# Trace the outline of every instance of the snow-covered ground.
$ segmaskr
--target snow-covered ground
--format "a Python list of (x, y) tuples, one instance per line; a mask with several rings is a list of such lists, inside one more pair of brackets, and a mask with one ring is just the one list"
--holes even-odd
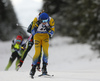
[[(54, 77), (52, 78), (39, 78), (38, 75), (42, 73), (40, 72), (36, 72), (35, 78), (34, 81), (100, 81), (100, 59), (96, 57), (98, 57), (98, 53), (94, 52), (91, 50), (91, 46), (86, 44), (71, 44), (71, 43), (73, 39), (68, 37), (54, 37), (50, 42), (49, 55), (48, 72), (50, 74), (54, 74)], [(12, 66), (10, 67), (9, 71), (4, 71), (5, 68), (8, 62), (9, 58), (11, 54), (10, 48), (11, 46), (11, 41), (5, 42), (1, 42), (0, 40), (0, 81), (32, 81), (34, 80), (30, 78), (29, 74), (31, 67), (32, 60), (28, 55), (26, 58), (23, 65), (19, 70), (20, 71), (15, 71), (15, 60)], [(27, 27), (38, 13), (42, 6), (42, 0), (11, 0), (14, 6), (15, 11), (17, 15), (18, 19), (22, 26), (23, 26)], [(29, 53), (30, 56), (33, 57), (35, 51), (33, 45), (33, 47)]]
[[(94, 52), (91, 50), (91, 46), (87, 44), (73, 44), (71, 43), (73, 39), (68, 37), (55, 37), (50, 41), (49, 54), (48, 72), (50, 74), (54, 74), (54, 77), (52, 78), (39, 78), (38, 75), (42, 73), (40, 72), (36, 72), (35, 78), (34, 81), (96, 81), (100, 81), (100, 59), (96, 57), (98, 57), (98, 53)], [(9, 42), (0, 42), (0, 81), (33, 81), (30, 77), (29, 74), (31, 67), (32, 60), (28, 55), (26, 58), (23, 65), (19, 70), (20, 71), (15, 71), (15, 60), (12, 66), (10, 67), (9, 71), (4, 71), (5, 68), (8, 62), (9, 58), (11, 54), (10, 48), (11, 44), (11, 41), (7, 41)], [(34, 54), (34, 45), (33, 47), (29, 53), (30, 56), (33, 56)]]

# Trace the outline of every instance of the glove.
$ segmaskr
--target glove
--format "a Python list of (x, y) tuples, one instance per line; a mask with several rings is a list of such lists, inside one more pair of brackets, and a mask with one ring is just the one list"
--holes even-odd
[(18, 67), (21, 67), (23, 63), (23, 61), (21, 59), (18, 65)]
[(26, 48), (26, 44), (23, 44), (21, 48), (21, 50), (25, 50)]
[(45, 26), (46, 31), (49, 32), (51, 31), (50, 26)]
[(54, 34), (54, 32), (52, 31), (49, 32), (49, 37), (51, 38)]
[(27, 48), (21, 47), (21, 50), (25, 50)]

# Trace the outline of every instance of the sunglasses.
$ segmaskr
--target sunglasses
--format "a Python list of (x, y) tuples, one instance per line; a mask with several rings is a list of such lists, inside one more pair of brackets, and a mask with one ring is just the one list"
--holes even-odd
[(16, 42), (21, 42), (21, 40), (16, 40)]
[(41, 21), (44, 23), (48, 22), (48, 19), (44, 20)]

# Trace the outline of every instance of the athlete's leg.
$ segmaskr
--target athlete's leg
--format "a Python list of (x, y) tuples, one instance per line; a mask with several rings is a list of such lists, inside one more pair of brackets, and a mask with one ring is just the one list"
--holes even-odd
[(21, 56), (20, 56), (17, 54), (16, 66), (15, 69), (19, 68), (18, 67), (19, 61), (20, 63)]
[(40, 71), (40, 67), (42, 54), (42, 47), (41, 45), (41, 49), (39, 57), (38, 56), (38, 61), (36, 67), (38, 71)]
[(43, 55), (43, 61), (42, 74), (47, 74), (47, 70), (48, 58), (48, 54), (49, 42), (49, 35), (47, 33), (42, 41), (42, 45), (44, 54)]
[(5, 69), (7, 71), (11, 66), (16, 57), (16, 53), (18, 52), (14, 51), (16, 52), (13, 52), (11, 56), (7, 65)]
[(37, 33), (34, 37), (35, 50), (35, 53), (33, 57), (33, 63), (31, 64), (36, 65), (38, 61), (38, 60), (41, 50), (41, 39)]
[(44, 51), (43, 58), (43, 62), (48, 63), (48, 54), (49, 42), (49, 36), (50, 35), (46, 34), (43, 39), (42, 41), (43, 53)]
[(33, 42), (30, 42), (29, 40), (27, 47), (23, 53), (21, 59), (23, 62), (26, 57), (28, 53), (32, 47), (33, 46)]
[(35, 50), (35, 55), (34, 53), (33, 59), (32, 68), (30, 72), (30, 75), (34, 76), (34, 75), (36, 71), (36, 64), (37, 64), (40, 53), (41, 49), (41, 39), (39, 35), (40, 34), (35, 34), (34, 37)]

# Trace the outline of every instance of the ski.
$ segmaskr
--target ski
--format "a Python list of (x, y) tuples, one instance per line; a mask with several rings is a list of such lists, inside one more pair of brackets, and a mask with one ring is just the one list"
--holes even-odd
[[(40, 74), (40, 75), (37, 76), (39, 77), (50, 78), (51, 78), (55, 75), (44, 74)], [(31, 79), (34, 79), (34, 76), (32, 75), (30, 75)]]
[(49, 78), (53, 77), (55, 75), (45, 74), (42, 74), (38, 75), (38, 77), (42, 77)]

